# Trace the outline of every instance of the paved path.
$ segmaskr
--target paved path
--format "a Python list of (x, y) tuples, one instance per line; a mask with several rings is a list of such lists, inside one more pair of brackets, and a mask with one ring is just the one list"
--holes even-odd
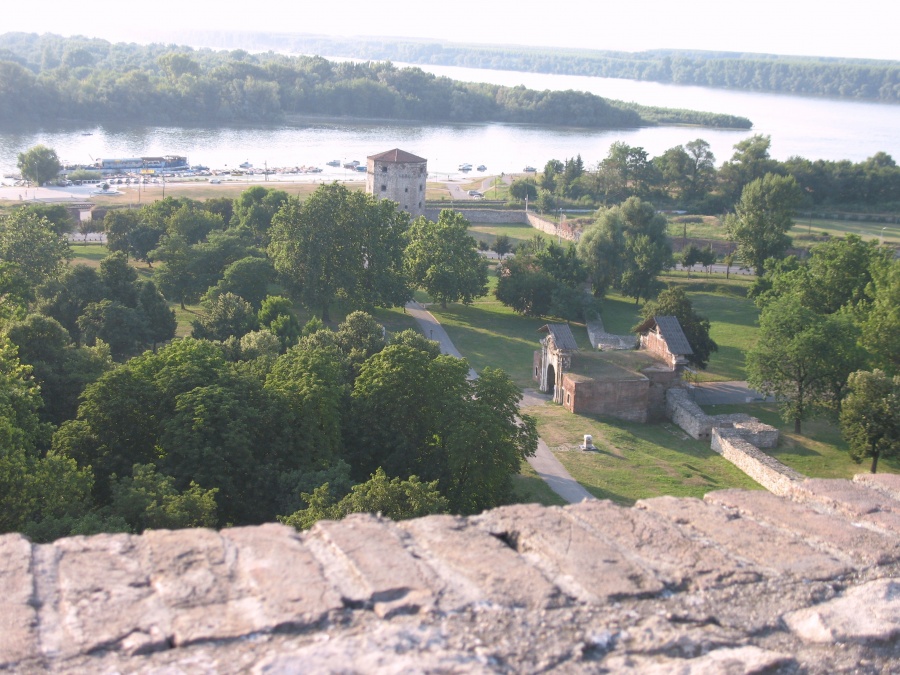
[[(530, 465), (555, 493), (570, 503), (578, 503), (585, 499), (595, 498), (568, 473), (543, 440), (539, 439), (536, 454), (528, 459)], [(442, 352), (459, 358), (463, 358), (437, 319), (420, 304), (414, 301), (406, 304), (406, 311), (420, 323), (426, 336), (440, 344)], [(527, 390), (520, 405), (539, 405), (546, 402), (550, 397), (531, 390)], [(470, 379), (477, 378), (477, 373), (470, 367), (469, 375)]]

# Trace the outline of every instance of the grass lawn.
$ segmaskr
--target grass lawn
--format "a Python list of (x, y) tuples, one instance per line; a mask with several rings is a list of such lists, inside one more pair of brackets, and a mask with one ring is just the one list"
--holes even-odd
[[(731, 405), (705, 406), (704, 410), (709, 414), (725, 414), (743, 411), (780, 430), (780, 442), (777, 448), (764, 451), (805, 476), (817, 478), (851, 478), (855, 474), (868, 472), (872, 460), (864, 460), (861, 465), (853, 462), (848, 453), (846, 443), (841, 436), (839, 426), (827, 419), (820, 418), (803, 421), (801, 435), (793, 433), (793, 422), (786, 423), (782, 420), (774, 403), (756, 403), (747, 405)], [(879, 473), (900, 473), (900, 458), (880, 458), (878, 468)]]
[(885, 245), (900, 245), (900, 223), (888, 223), (866, 222), (847, 220), (836, 220), (800, 217), (795, 217), (794, 225), (789, 233), (798, 245), (806, 246), (811, 243), (804, 239), (811, 236), (819, 238), (824, 232), (833, 237), (840, 237), (850, 233), (856, 234), (866, 241), (875, 239), (880, 242), (883, 233)]
[[(729, 462), (710, 449), (708, 442), (695, 441), (673, 424), (634, 424), (594, 415), (572, 414), (558, 404), (522, 408), (524, 412), (533, 416), (538, 420), (538, 432), (572, 476), (595, 496), (602, 499), (610, 499), (622, 505), (632, 505), (636, 500), (664, 495), (699, 498), (710, 491), (728, 488), (760, 489), (758, 485)], [(587, 433), (591, 433), (598, 452), (585, 452), (576, 449)]]
[(536, 234), (548, 241), (554, 241), (554, 237), (541, 231), (526, 225), (519, 223), (508, 223), (506, 224), (474, 224), (469, 227), (469, 234), (473, 236), (477, 241), (483, 241), (490, 245), (494, 243), (497, 237), (504, 234), (509, 237), (514, 249), (519, 244), (529, 240)]
[(566, 505), (565, 501), (555, 493), (527, 462), (523, 462), (521, 471), (518, 475), (513, 477), (513, 487), (514, 495), (510, 503), (538, 503), (546, 506), (557, 505)]

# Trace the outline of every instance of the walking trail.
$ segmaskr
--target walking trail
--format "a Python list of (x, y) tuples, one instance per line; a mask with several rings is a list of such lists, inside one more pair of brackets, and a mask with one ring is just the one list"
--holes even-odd
[[(555, 456), (543, 440), (539, 439), (535, 455), (527, 458), (530, 465), (554, 492), (569, 503), (577, 503), (587, 499), (596, 499), (571, 476)], [(463, 358), (437, 319), (418, 302), (412, 301), (406, 305), (406, 311), (418, 321), (423, 329), (425, 336), (439, 343), (442, 352), (459, 358)], [(520, 405), (538, 405), (548, 400), (547, 396), (534, 392), (526, 392)], [(477, 378), (477, 373), (470, 367), (469, 375), (470, 379)]]

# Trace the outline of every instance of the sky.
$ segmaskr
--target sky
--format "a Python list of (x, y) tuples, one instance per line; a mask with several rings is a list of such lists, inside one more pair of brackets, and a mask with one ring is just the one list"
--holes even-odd
[(72, 0), (42, 0), (32, 3), (9, 3), (0, 14), (0, 33), (14, 31), (97, 37), (111, 41), (162, 42), (171, 31), (197, 30), (262, 31), (352, 36), (381, 36), (434, 39), (449, 42), (531, 45), (636, 51), (666, 48), (900, 60), (900, 2), (894, 0), (758, 0), (740, 3), (730, 0), (561, 0), (555, 3), (547, 0), (486, 1), (469, 3), (428, 0), (339, 0), (333, 3), (314, 3), (307, 0), (266, 0), (258, 5), (244, 0), (154, 0), (150, 2), (79, 2)]

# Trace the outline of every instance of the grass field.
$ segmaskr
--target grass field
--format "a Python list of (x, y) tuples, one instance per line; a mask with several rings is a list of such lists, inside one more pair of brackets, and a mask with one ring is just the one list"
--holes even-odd
[[(846, 443), (841, 436), (839, 426), (833, 421), (822, 417), (802, 422), (802, 435), (793, 433), (793, 422), (785, 423), (781, 418), (774, 403), (754, 403), (740, 406), (729, 405), (705, 406), (704, 411), (710, 414), (726, 414), (736, 412), (745, 412), (779, 429), (781, 435), (778, 447), (765, 451), (786, 465), (807, 476), (819, 478), (850, 478), (855, 474), (869, 471), (871, 460), (864, 460), (862, 464), (857, 464), (850, 459)], [(900, 458), (887, 459), (881, 458), (878, 467), (879, 472), (900, 473)]]
[[(867, 241), (875, 239), (889, 245), (900, 246), (900, 223), (883, 223), (832, 219), (812, 218), (797, 216), (794, 220), (794, 225), (788, 234), (794, 239), (794, 245), (801, 248), (806, 248), (823, 239), (823, 233), (830, 237), (841, 237), (851, 233), (858, 235)], [(727, 235), (721, 219), (715, 216), (687, 216), (688, 220), (700, 220), (700, 222), (679, 222), (680, 217), (674, 217), (669, 220), (668, 233), (680, 250), (682, 237), (690, 239), (727, 240)]]
[(485, 241), (489, 246), (493, 244), (498, 236), (503, 235), (508, 236), (514, 248), (519, 244), (529, 240), (534, 236), (537, 235), (548, 241), (553, 241), (554, 237), (541, 231), (520, 223), (510, 223), (508, 224), (473, 224), (469, 229), (469, 233), (478, 241)]
[[(759, 489), (758, 485), (730, 463), (711, 450), (708, 442), (695, 441), (673, 424), (634, 424), (597, 416), (571, 413), (558, 405), (548, 404), (522, 409), (537, 419), (539, 434), (574, 478), (596, 497), (629, 506), (639, 499), (665, 495), (684, 497), (700, 497), (712, 490), (731, 488)], [(598, 452), (585, 452), (577, 449), (585, 434), (591, 434)]]

